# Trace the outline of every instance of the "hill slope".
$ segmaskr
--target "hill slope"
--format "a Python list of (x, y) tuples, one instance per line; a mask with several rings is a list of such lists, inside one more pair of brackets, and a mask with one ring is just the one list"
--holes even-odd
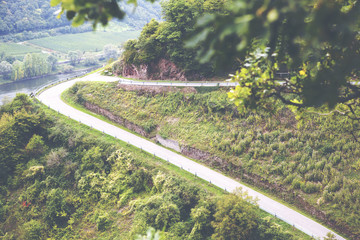
[[(208, 239), (212, 236), (216, 239), (241, 235), (247, 239), (308, 239), (308, 237), (292, 230), (291, 226), (285, 226), (287, 230), (276, 224), (280, 221), (265, 214), (238, 195), (225, 194), (210, 187), (208, 183), (201, 182), (193, 176), (178, 172), (166, 163), (116, 140), (59, 115), (39, 104), (34, 104), (24, 95), (18, 95), (13, 102), (0, 108), (0, 163), (1, 167), (0, 208), (0, 236), (6, 239), (133, 239), (138, 234), (145, 234), (149, 227), (162, 230), (163, 239)], [(225, 228), (230, 224), (235, 227), (229, 229)]]
[(240, 115), (232, 104), (228, 102), (225, 91), (221, 90), (206, 92), (210, 89), (197, 89), (197, 94), (193, 91), (165, 90), (160, 91), (144, 87), (138, 88), (99, 83), (77, 85), (73, 99), (93, 109), (101, 107), (137, 126), (147, 137), (157, 139), (170, 139), (178, 143), (182, 153), (196, 159), (273, 193), (307, 211), (331, 225), (350, 235), (359, 236), (360, 209), (358, 200), (360, 196), (359, 155), (359, 143), (355, 142), (347, 129), (351, 129), (350, 123), (344, 118), (336, 115), (331, 118), (313, 115), (304, 121), (296, 120), (293, 113), (280, 104), (277, 112), (272, 114), (266, 113)]

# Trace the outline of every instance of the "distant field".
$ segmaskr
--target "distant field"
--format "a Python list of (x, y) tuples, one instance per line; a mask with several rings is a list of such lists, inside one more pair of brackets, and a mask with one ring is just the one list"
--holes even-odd
[(0, 53), (4, 51), (6, 55), (17, 56), (22, 56), (28, 53), (31, 53), (40, 52), (41, 50), (30, 46), (13, 43), (0, 43)]
[(138, 37), (141, 31), (125, 31), (123, 32), (90, 32), (75, 34), (68, 34), (59, 36), (37, 39), (29, 41), (31, 43), (46, 48), (52, 49), (61, 52), (66, 53), (73, 50), (90, 51), (101, 51), (106, 44), (113, 44), (118, 45), (124, 42), (129, 39), (133, 39)]

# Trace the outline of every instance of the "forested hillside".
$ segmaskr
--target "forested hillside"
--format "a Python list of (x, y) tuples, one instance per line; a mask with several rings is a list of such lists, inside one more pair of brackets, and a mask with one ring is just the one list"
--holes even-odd
[[(59, 18), (57, 18), (60, 8), (58, 7), (50, 7), (50, 0), (35, 0), (31, 1), (19, 0), (8, 0), (0, 2), (0, 40), (5, 41), (22, 41), (37, 38), (41, 38), (61, 34), (85, 32), (94, 30), (90, 25), (86, 25), (78, 27), (71, 27), (71, 22), (68, 21), (65, 15), (63, 15)], [(127, 14), (127, 16), (124, 21), (130, 27), (136, 29), (140, 29), (153, 18), (160, 19), (161, 10), (159, 4), (151, 4), (142, 0), (138, 2), (138, 7), (135, 9), (133, 4), (123, 4), (123, 7)]]
[(74, 122), (34, 103), (25, 95), (18, 95), (14, 101), (0, 108), (0, 239), (135, 239), (138, 234), (156, 234), (151, 228), (157, 229), (162, 239), (236, 239), (240, 236), (245, 239), (268, 240), (310, 239), (306, 236), (293, 230), (291, 226), (279, 226), (280, 221), (262, 212), (252, 204), (252, 199), (243, 200), (241, 191), (237, 195), (225, 194), (190, 175), (185, 174), (152, 156)]
[[(132, 72), (144, 72), (144, 76), (134, 76), (136, 77), (156, 79), (163, 79), (160, 75), (167, 71), (176, 71), (177, 76), (183, 76), (186, 78), (199, 78), (213, 75), (215, 70), (212, 63), (204, 64), (200, 63), (196, 58), (196, 52), (202, 45), (198, 45), (191, 49), (186, 48), (184, 41), (194, 29), (197, 18), (207, 13), (213, 13), (215, 12), (226, 13), (225, 7), (227, 0), (220, 1), (208, 0), (197, 1), (181, 0), (169, 0), (161, 3), (163, 11), (163, 17), (165, 21), (161, 22), (153, 20), (144, 27), (138, 40), (130, 40), (126, 43), (125, 48), (121, 62), (116, 67), (115, 72), (122, 75), (132, 75)], [(159, 63), (162, 59), (170, 63), (170, 69), (159, 70)], [(167, 78), (175, 78), (171, 74)], [(226, 69), (221, 70), (226, 72)]]
[(293, 113), (282, 104), (277, 103), (275, 112), (240, 113), (227, 98), (226, 90), (216, 90), (207, 88), (187, 89), (155, 89), (144, 87), (116, 85), (116, 83), (104, 84), (85, 83), (76, 85), (72, 90), (73, 100), (94, 110), (100, 107), (109, 111), (124, 121), (135, 124), (146, 133), (146, 137), (153, 139), (159, 138), (175, 140), (179, 145), (181, 153), (263, 189), (272, 192), (282, 199), (294, 204), (342, 232), (353, 235), (353, 239), (359, 238), (360, 212), (360, 178), (359, 174), (360, 166), (360, 145), (352, 135), (353, 125), (348, 118), (335, 114), (331, 117), (310, 113), (303, 119), (297, 119)]

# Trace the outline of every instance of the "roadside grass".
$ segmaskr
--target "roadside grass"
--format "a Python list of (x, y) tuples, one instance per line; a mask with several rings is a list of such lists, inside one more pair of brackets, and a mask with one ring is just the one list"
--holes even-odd
[(6, 43), (0, 42), (0, 53), (3, 52), (7, 55), (12, 56), (13, 56), (18, 59), (22, 59), (27, 53), (40, 53), (41, 51), (41, 50), (27, 45), (14, 43)]
[(88, 32), (84, 33), (72, 34), (61, 35), (57, 36), (31, 40), (29, 42), (36, 45), (50, 49), (60, 52), (67, 53), (67, 52), (77, 50), (89, 52), (98, 52), (102, 50), (105, 45), (110, 44), (119, 45), (126, 41), (130, 39), (136, 38), (140, 35), (140, 31), (124, 31), (122, 32)]
[[(151, 154), (126, 143), (109, 135), (105, 134), (98, 130), (92, 128), (79, 122), (60, 114), (53, 110), (48, 108), (44, 104), (38, 103), (41, 109), (45, 111), (46, 115), (61, 119), (68, 125), (87, 134), (91, 135), (95, 138), (102, 140), (120, 147), (131, 153), (134, 157), (155, 167), (166, 173), (170, 173), (175, 176), (185, 181), (191, 182), (204, 189), (211, 194), (220, 195), (225, 194), (225, 191), (198, 177), (166, 161)], [(263, 218), (266, 217), (270, 217), (272, 222), (274, 222), (282, 226), (284, 230), (290, 232), (298, 239), (310, 240), (314, 238), (304, 233), (283, 221), (264, 211), (258, 208), (257, 214)], [(67, 98), (66, 93), (62, 94), (62, 98), (66, 103), (75, 108), (89, 114), (89, 111), (78, 105), (72, 102), (66, 102)], [(119, 126), (102, 116), (92, 113), (93, 116), (117, 126)]]

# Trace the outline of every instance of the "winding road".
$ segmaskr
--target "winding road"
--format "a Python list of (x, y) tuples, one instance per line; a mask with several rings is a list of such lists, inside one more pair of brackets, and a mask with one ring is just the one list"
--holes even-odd
[(158, 145), (152, 142), (103, 121), (73, 108), (62, 101), (60, 97), (61, 93), (78, 81), (119, 81), (124, 84), (145, 85), (172, 86), (234, 86), (236, 83), (190, 83), (148, 82), (141, 82), (122, 79), (111, 77), (101, 76), (96, 73), (84, 77), (61, 83), (42, 92), (37, 97), (41, 102), (58, 112), (78, 121), (119, 139), (147, 152), (163, 159), (217, 186), (230, 192), (234, 191), (238, 187), (248, 192), (248, 195), (258, 199), (258, 204), (260, 208), (267, 212), (292, 225), (307, 234), (316, 238), (324, 238), (329, 231), (336, 236), (336, 239), (343, 240), (344, 238), (318, 223), (305, 216), (278, 202), (224, 175), (205, 166), (197, 163), (183, 156)]

